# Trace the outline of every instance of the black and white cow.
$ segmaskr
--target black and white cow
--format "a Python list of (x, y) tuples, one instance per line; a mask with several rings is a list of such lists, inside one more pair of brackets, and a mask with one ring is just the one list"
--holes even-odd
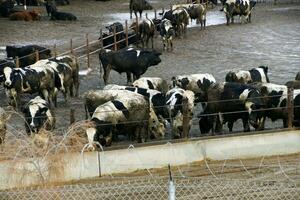
[(123, 86), (119, 85), (109, 84), (104, 87), (103, 90), (127, 90), (142, 95), (148, 99), (149, 99), (150, 104), (153, 108), (156, 114), (161, 118), (168, 118), (168, 111), (167, 111), (165, 106), (166, 102), (166, 98), (165, 94), (157, 90), (141, 88), (137, 87), (127, 86)]
[(132, 83), (132, 79), (131, 74), (133, 74), (134, 80), (139, 79), (141, 75), (145, 73), (148, 67), (158, 65), (162, 60), (158, 57), (162, 54), (154, 50), (142, 50), (131, 48), (120, 50), (115, 52), (107, 50), (101, 51), (99, 54), (99, 59), (102, 66), (104, 70), (103, 78), (105, 84), (107, 84), (111, 68), (119, 73), (125, 72), (127, 75), (127, 84)]
[(171, 21), (167, 19), (163, 19), (160, 24), (160, 28), (159, 31), (162, 38), (162, 39), (164, 50), (166, 50), (170, 48), (172, 51), (173, 47), (173, 37), (175, 37), (175, 31)]
[(168, 85), (166, 81), (166, 80), (163, 79), (158, 77), (142, 77), (134, 81), (132, 85), (135, 87), (137, 87), (141, 88), (157, 90), (161, 92), (166, 93), (168, 89)]
[(243, 123), (244, 131), (250, 131), (249, 121), (254, 128), (258, 130), (262, 128), (263, 124), (263, 120), (264, 114), (262, 110), (259, 109), (265, 109), (265, 103), (262, 95), (259, 90), (252, 86), (244, 84), (236, 83), (227, 82), (223, 83), (218, 83), (210, 87), (207, 92), (208, 96), (207, 105), (204, 112), (207, 116), (202, 118), (202, 120), (211, 122), (207, 124), (199, 123), (206, 125), (201, 130), (211, 130), (212, 128), (212, 133), (217, 133), (221, 131), (223, 124), (227, 123), (230, 132), (232, 132), (234, 122), (239, 119), (242, 119)]
[(173, 137), (175, 138), (179, 138), (183, 137), (183, 118), (184, 114), (183, 111), (183, 107), (184, 99), (187, 99), (187, 112), (186, 114), (189, 120), (189, 130), (190, 130), (192, 123), (193, 112), (194, 106), (194, 94), (193, 92), (188, 90), (184, 90), (180, 88), (175, 87), (170, 90), (166, 93), (166, 104), (168, 109), (169, 115), (169, 119), (168, 117), (169, 122), (173, 121), (172, 125)]
[(140, 17), (141, 19), (143, 10), (151, 10), (154, 8), (147, 2), (149, 1), (143, 0), (130, 0), (129, 8), (130, 10), (130, 19), (132, 19), (132, 12), (134, 12), (136, 18), (138, 17), (137, 14), (138, 11), (140, 13)]
[[(288, 87), (285, 85), (281, 85), (270, 83), (258, 83), (254, 85), (256, 86), (264, 96), (265, 102), (266, 102), (266, 106), (265, 117), (270, 118), (273, 122), (279, 119), (283, 120), (283, 127), (286, 128), (288, 127), (288, 118), (287, 99)], [(296, 113), (300, 110), (298, 107), (300, 104), (300, 90), (295, 88), (294, 93), (294, 119), (299, 122), (300, 118), (300, 114)]]
[(225, 80), (227, 82), (249, 83), (260, 82), (264, 83), (268, 83), (270, 82), (268, 76), (268, 67), (266, 66), (259, 66), (261, 67), (254, 68), (250, 70), (240, 70), (236, 72), (231, 71), (226, 75)]
[(251, 22), (251, 13), (256, 3), (256, 1), (252, 0), (225, 0), (221, 1), (223, 5), (223, 10), (225, 13), (227, 21), (227, 25), (229, 25), (230, 19), (232, 24), (234, 21), (234, 16), (239, 15), (240, 17), (244, 16), (247, 22)]
[(6, 90), (7, 97), (14, 102), (9, 102), (17, 109), (19, 100), (19, 95), (23, 93), (28, 93), (32, 94), (34, 93), (38, 93), (42, 94), (44, 98), (51, 102), (55, 91), (55, 74), (52, 68), (47, 67), (37, 66), (37, 65), (33, 67), (17, 68), (4, 67), (4, 86)]
[(7, 113), (4, 109), (0, 107), (0, 145), (4, 143), (5, 138), (6, 134), (6, 124), (7, 122), (10, 118), (10, 114)]
[(26, 131), (28, 134), (32, 132), (38, 133), (43, 127), (46, 130), (53, 130), (55, 126), (55, 119), (53, 114), (51, 110), (50, 109), (49, 104), (43, 99), (39, 96), (38, 96), (33, 99), (29, 101), (23, 110), (24, 116), (26, 121), (25, 123)]
[[(116, 99), (108, 102), (99, 106), (95, 111), (92, 117), (91, 122), (93, 122), (93, 126), (87, 130), (87, 134), (90, 146), (93, 150), (94, 140), (104, 146), (110, 146), (113, 139), (117, 138), (117, 134), (135, 134), (131, 138), (135, 138), (138, 142), (142, 142), (146, 141), (149, 137), (152, 138), (164, 137), (165, 131), (164, 125), (160, 123), (156, 115), (153, 110), (149, 105), (148, 100), (144, 96), (137, 94), (133, 93), (132, 97), (124, 96), (120, 96)], [(147, 134), (148, 130), (150, 131), (150, 135)]]
[(147, 18), (139, 22), (137, 26), (137, 24), (138, 23), (134, 22), (130, 25), (130, 28), (134, 30), (138, 35), (139, 40), (141, 41), (143, 49), (146, 46), (148, 49), (148, 45), (150, 38), (151, 40), (152, 50), (154, 46), (153, 41), (154, 36), (156, 28), (154, 23), (151, 19)]
[(195, 94), (195, 102), (203, 102), (207, 100), (207, 91), (210, 86), (216, 83), (216, 81), (212, 74), (205, 73), (203, 74), (196, 74), (184, 75), (180, 75), (173, 77), (172, 78), (172, 84), (174, 88), (176, 86), (186, 90), (190, 90), (194, 92)]
[(201, 29), (204, 28), (205, 30), (206, 24), (206, 11), (207, 13), (206, 5), (200, 4), (196, 4), (198, 5), (194, 5), (188, 8), (187, 10), (191, 19), (192, 21), (192, 19), (196, 19), (196, 23), (198, 24), (199, 22), (201, 25)]
[(189, 15), (187, 11), (184, 7), (179, 7), (173, 10), (170, 10), (164, 13), (163, 15), (163, 19), (167, 19), (171, 21), (173, 26), (175, 30), (176, 36), (182, 37), (181, 36), (186, 33), (187, 27), (187, 26), (189, 23)]

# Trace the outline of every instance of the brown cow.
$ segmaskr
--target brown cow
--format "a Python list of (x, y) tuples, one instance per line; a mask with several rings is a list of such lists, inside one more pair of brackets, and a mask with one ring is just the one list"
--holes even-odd
[(9, 17), (10, 20), (16, 20), (31, 21), (40, 20), (40, 13), (38, 11), (32, 10), (34, 11), (22, 11), (11, 14)]

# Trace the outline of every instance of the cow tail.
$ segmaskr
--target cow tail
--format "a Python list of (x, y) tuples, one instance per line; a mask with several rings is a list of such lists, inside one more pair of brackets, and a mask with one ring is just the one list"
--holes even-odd
[(88, 120), (89, 116), (89, 113), (86, 102), (84, 105), (85, 109), (86, 118), (84, 119)]

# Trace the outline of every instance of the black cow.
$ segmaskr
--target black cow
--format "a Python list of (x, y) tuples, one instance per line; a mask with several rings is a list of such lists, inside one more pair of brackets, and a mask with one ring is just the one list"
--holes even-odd
[(234, 21), (234, 16), (239, 15), (240, 17), (245, 16), (247, 22), (251, 22), (251, 12), (254, 7), (256, 3), (256, 1), (250, 0), (221, 0), (221, 1), (224, 6), (224, 8), (223, 9), (226, 15), (227, 25), (229, 25), (230, 19), (232, 24)]
[(17, 67), (14, 65), (16, 64), (8, 60), (1, 60), (0, 58), (0, 84), (3, 80), (4, 82), (4, 68), (7, 67), (13, 68)]
[(64, 12), (60, 12), (55, 10), (51, 12), (51, 18), (49, 19), (53, 20), (57, 20), (70, 21), (76, 21), (77, 19), (77, 17), (71, 13)]
[(48, 16), (50, 16), (52, 12), (56, 11), (57, 9), (56, 4), (54, 0), (50, 0), (46, 1), (45, 5)]
[(25, 5), (25, 2), (27, 6), (38, 6), (43, 5), (41, 4), (45, 1), (41, 0), (25, 0), (27, 1), (23, 0), (16, 0), (17, 4), (18, 5), (22, 5), (20, 4)]
[(38, 133), (41, 128), (43, 128), (46, 130), (53, 130), (55, 126), (55, 119), (53, 114), (51, 110), (50, 109), (49, 104), (43, 99), (39, 96), (38, 96), (33, 99), (29, 101), (25, 107), (24, 106), (23, 112), (25, 119), (26, 123), (25, 124), (27, 134), (29, 134), (32, 132)]
[(137, 12), (141, 13), (140, 14), (140, 18), (141, 18), (143, 10), (151, 10), (154, 8), (145, 0), (130, 0), (129, 8), (130, 10), (130, 19), (132, 19), (132, 12), (133, 10), (136, 17), (137, 19)]
[(11, 13), (11, 11), (14, 7), (14, 0), (7, 0), (3, 2), (0, 5), (0, 16), (4, 17), (8, 17)]
[(35, 63), (36, 61), (36, 56), (35, 52), (38, 51), (39, 55), (39, 59), (46, 59), (51, 57), (51, 50), (47, 48), (41, 46), (35, 45), (27, 45), (23, 46), (19, 46), (21, 47), (15, 46), (6, 46), (6, 49), (7, 57), (15, 59), (17, 56), (19, 59), (19, 67), (23, 67), (28, 66)]
[(107, 50), (104, 50), (99, 53), (100, 64), (101, 63), (104, 70), (103, 78), (106, 85), (107, 84), (111, 68), (119, 73), (126, 72), (127, 76), (127, 82), (128, 84), (132, 82), (131, 74), (133, 74), (134, 80), (138, 79), (141, 75), (145, 73), (148, 67), (158, 65), (162, 60), (158, 57), (162, 54), (154, 50), (150, 51), (151, 50), (143, 50), (131, 48), (120, 50), (115, 52)]
[(164, 50), (168, 50), (170, 48), (172, 51), (173, 47), (173, 37), (175, 37), (175, 31), (173, 26), (172, 25), (171, 21), (167, 19), (163, 19), (161, 22), (159, 30), (162, 38)]
[(268, 76), (268, 67), (266, 66), (259, 66), (261, 67), (254, 68), (250, 70), (246, 71), (244, 70), (240, 70), (236, 72), (231, 71), (226, 75), (225, 80), (227, 82), (249, 83), (259, 82), (268, 83), (270, 82)]
[(222, 125), (227, 123), (230, 132), (232, 132), (233, 125), (236, 120), (242, 119), (243, 123), (244, 131), (250, 131), (249, 122), (257, 130), (261, 130), (264, 115), (263, 111), (258, 110), (265, 108), (265, 103), (261, 93), (255, 87), (244, 84), (236, 83), (220, 83), (214, 85), (208, 89), (208, 97), (207, 106), (204, 113), (209, 115), (201, 119), (205, 121), (207, 120), (211, 123), (206, 124), (202, 122), (205, 126), (202, 130), (208, 130), (212, 129), (212, 133), (219, 132), (222, 130)]

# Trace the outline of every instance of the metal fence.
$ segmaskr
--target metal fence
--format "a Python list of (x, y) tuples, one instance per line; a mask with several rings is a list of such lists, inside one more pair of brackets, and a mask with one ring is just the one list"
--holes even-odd
[[(64, 199), (83, 199), (90, 200), (95, 199), (108, 200), (120, 199), (118, 200), (145, 199), (154, 200), (169, 199), (168, 185), (168, 178), (149, 178), (147, 179), (133, 179), (118, 181), (114, 181), (107, 183), (84, 184), (63, 186), (30, 188), (25, 190), (16, 190), (0, 191), (0, 200), (21, 199), (35, 200), (36, 199), (49, 199), (53, 200)], [(237, 180), (215, 179), (187, 178), (177, 178), (174, 180), (175, 188), (175, 193), (176, 199), (190, 199), (188, 200), (197, 199), (276, 199), (285, 200), (300, 199), (300, 189), (295, 183), (271, 181), (257, 181)]]

